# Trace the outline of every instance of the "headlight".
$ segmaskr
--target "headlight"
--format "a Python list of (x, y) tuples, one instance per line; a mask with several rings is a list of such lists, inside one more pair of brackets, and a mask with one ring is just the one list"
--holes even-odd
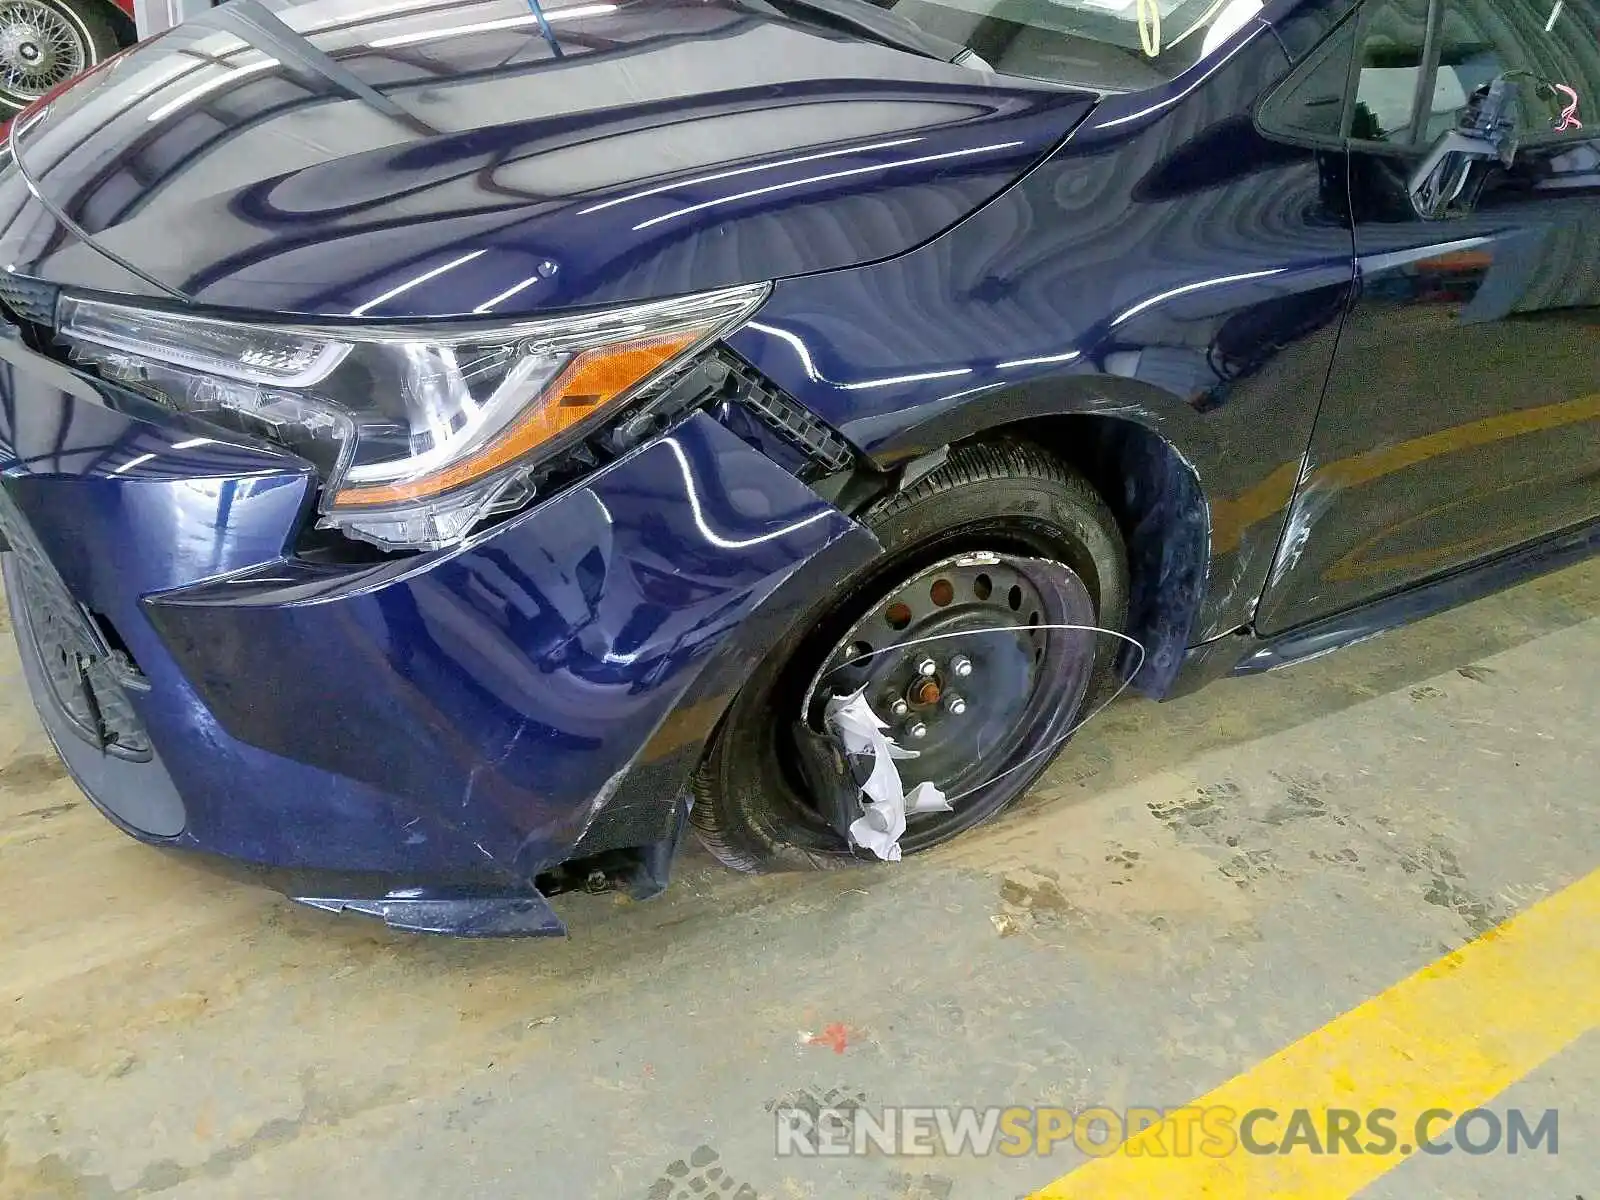
[(442, 328), (271, 325), (224, 321), (63, 296), (56, 323), (73, 356), (186, 412), (230, 414), (310, 460), (322, 475), (321, 524), (385, 546), (435, 548), (458, 540), (510, 490), (523, 486), (529, 467), (574, 444), (656, 379), (753, 311), (767, 291), (759, 285), (571, 317), (510, 325)]

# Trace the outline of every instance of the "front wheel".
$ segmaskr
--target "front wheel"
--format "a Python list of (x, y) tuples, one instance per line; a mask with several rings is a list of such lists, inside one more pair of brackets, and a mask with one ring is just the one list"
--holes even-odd
[(0, 0), (0, 113), (20, 111), (51, 90), (102, 61), (119, 49), (118, 37), (104, 8), (95, 0)]
[(860, 688), (897, 743), (920, 754), (899, 764), (905, 785), (932, 781), (951, 799), (953, 811), (912, 815), (899, 844), (904, 855), (927, 850), (992, 817), (1029, 787), (1054, 758), (1084, 703), (1116, 659), (1117, 641), (1051, 626), (1095, 624), (1121, 632), (1129, 583), (1125, 551), (1112, 513), (1087, 481), (1029, 442), (958, 446), (940, 469), (872, 509), (861, 519), (883, 543), (884, 554), (800, 618), (736, 697), (696, 776), (692, 821), (705, 845), (727, 865), (746, 871), (826, 868), (861, 861), (841, 831), (840, 808), (807, 764), (816, 744), (826, 698)]

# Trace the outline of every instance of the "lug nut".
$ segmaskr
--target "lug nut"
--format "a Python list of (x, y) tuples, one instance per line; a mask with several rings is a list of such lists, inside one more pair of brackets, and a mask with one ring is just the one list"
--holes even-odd
[(891, 701), (889, 706), (892, 715), (898, 718), (907, 716), (910, 707), (904, 698), (896, 697)]
[(952, 669), (955, 675), (962, 677), (966, 677), (971, 675), (973, 668), (971, 661), (965, 655), (958, 655), (952, 661)]
[(917, 720), (908, 725), (906, 731), (909, 737), (916, 739), (920, 739), (926, 736), (927, 728), (924, 722)]
[(951, 694), (946, 699), (945, 706), (950, 713), (958, 716), (964, 713), (967, 707), (966, 701), (960, 696), (955, 694)]
[(930, 677), (936, 674), (938, 667), (937, 662), (930, 657), (924, 657), (917, 665), (917, 670), (920, 676)]

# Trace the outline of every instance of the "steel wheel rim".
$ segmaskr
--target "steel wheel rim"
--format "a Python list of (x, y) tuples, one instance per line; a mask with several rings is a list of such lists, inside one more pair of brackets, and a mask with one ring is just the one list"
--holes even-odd
[[(1087, 689), (1097, 650), (1093, 633), (1042, 628), (1062, 624), (1093, 625), (1095, 608), (1086, 587), (1072, 569), (1048, 560), (994, 551), (975, 551), (947, 558), (914, 572), (886, 590), (825, 654), (802, 699), (802, 721), (811, 731), (823, 732), (823, 710), (829, 697), (866, 687), (865, 695), (898, 743), (921, 754), (897, 764), (907, 789), (927, 779), (952, 796), (970, 796), (1067, 728)], [(971, 799), (951, 812), (911, 816), (902, 847), (912, 852), (971, 824)], [(933, 675), (926, 675), (924, 658), (933, 660)], [(923, 725), (921, 736), (914, 736), (914, 722)], [(918, 694), (922, 680), (934, 685)], [(915, 644), (933, 635), (938, 641)]]
[(33, 100), (85, 70), (91, 63), (91, 44), (86, 32), (67, 12), (38, 0), (5, 0), (0, 6), (0, 88), (18, 98)]

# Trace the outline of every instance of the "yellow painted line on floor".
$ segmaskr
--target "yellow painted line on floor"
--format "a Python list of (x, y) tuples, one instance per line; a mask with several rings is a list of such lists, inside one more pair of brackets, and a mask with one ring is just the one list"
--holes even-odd
[[(1310, 1110), (1315, 1128), (1325, 1129), (1328, 1109), (1394, 1109), (1393, 1126), (1405, 1143), (1425, 1110), (1445, 1108), (1458, 1115), (1488, 1101), (1600, 1024), (1600, 871), (1594, 872), (1334, 1020), (1192, 1103), (1193, 1107), (1224, 1106), (1241, 1114), (1257, 1108)], [(1281, 1196), (1304, 1200), (1343, 1200), (1407, 1159), (1404, 1154), (1315, 1154), (1298, 1145), (1286, 1154), (1172, 1155), (1176, 1131), (1170, 1119), (1132, 1138), (1115, 1154), (1093, 1160), (1036, 1193), (1032, 1200), (1255, 1200)], [(1449, 1125), (1441, 1121), (1430, 1129), (1433, 1141), (1450, 1140)], [(1282, 1138), (1281, 1123), (1257, 1142)], [(1167, 1157), (1149, 1157), (1148, 1150), (1167, 1146)]]

